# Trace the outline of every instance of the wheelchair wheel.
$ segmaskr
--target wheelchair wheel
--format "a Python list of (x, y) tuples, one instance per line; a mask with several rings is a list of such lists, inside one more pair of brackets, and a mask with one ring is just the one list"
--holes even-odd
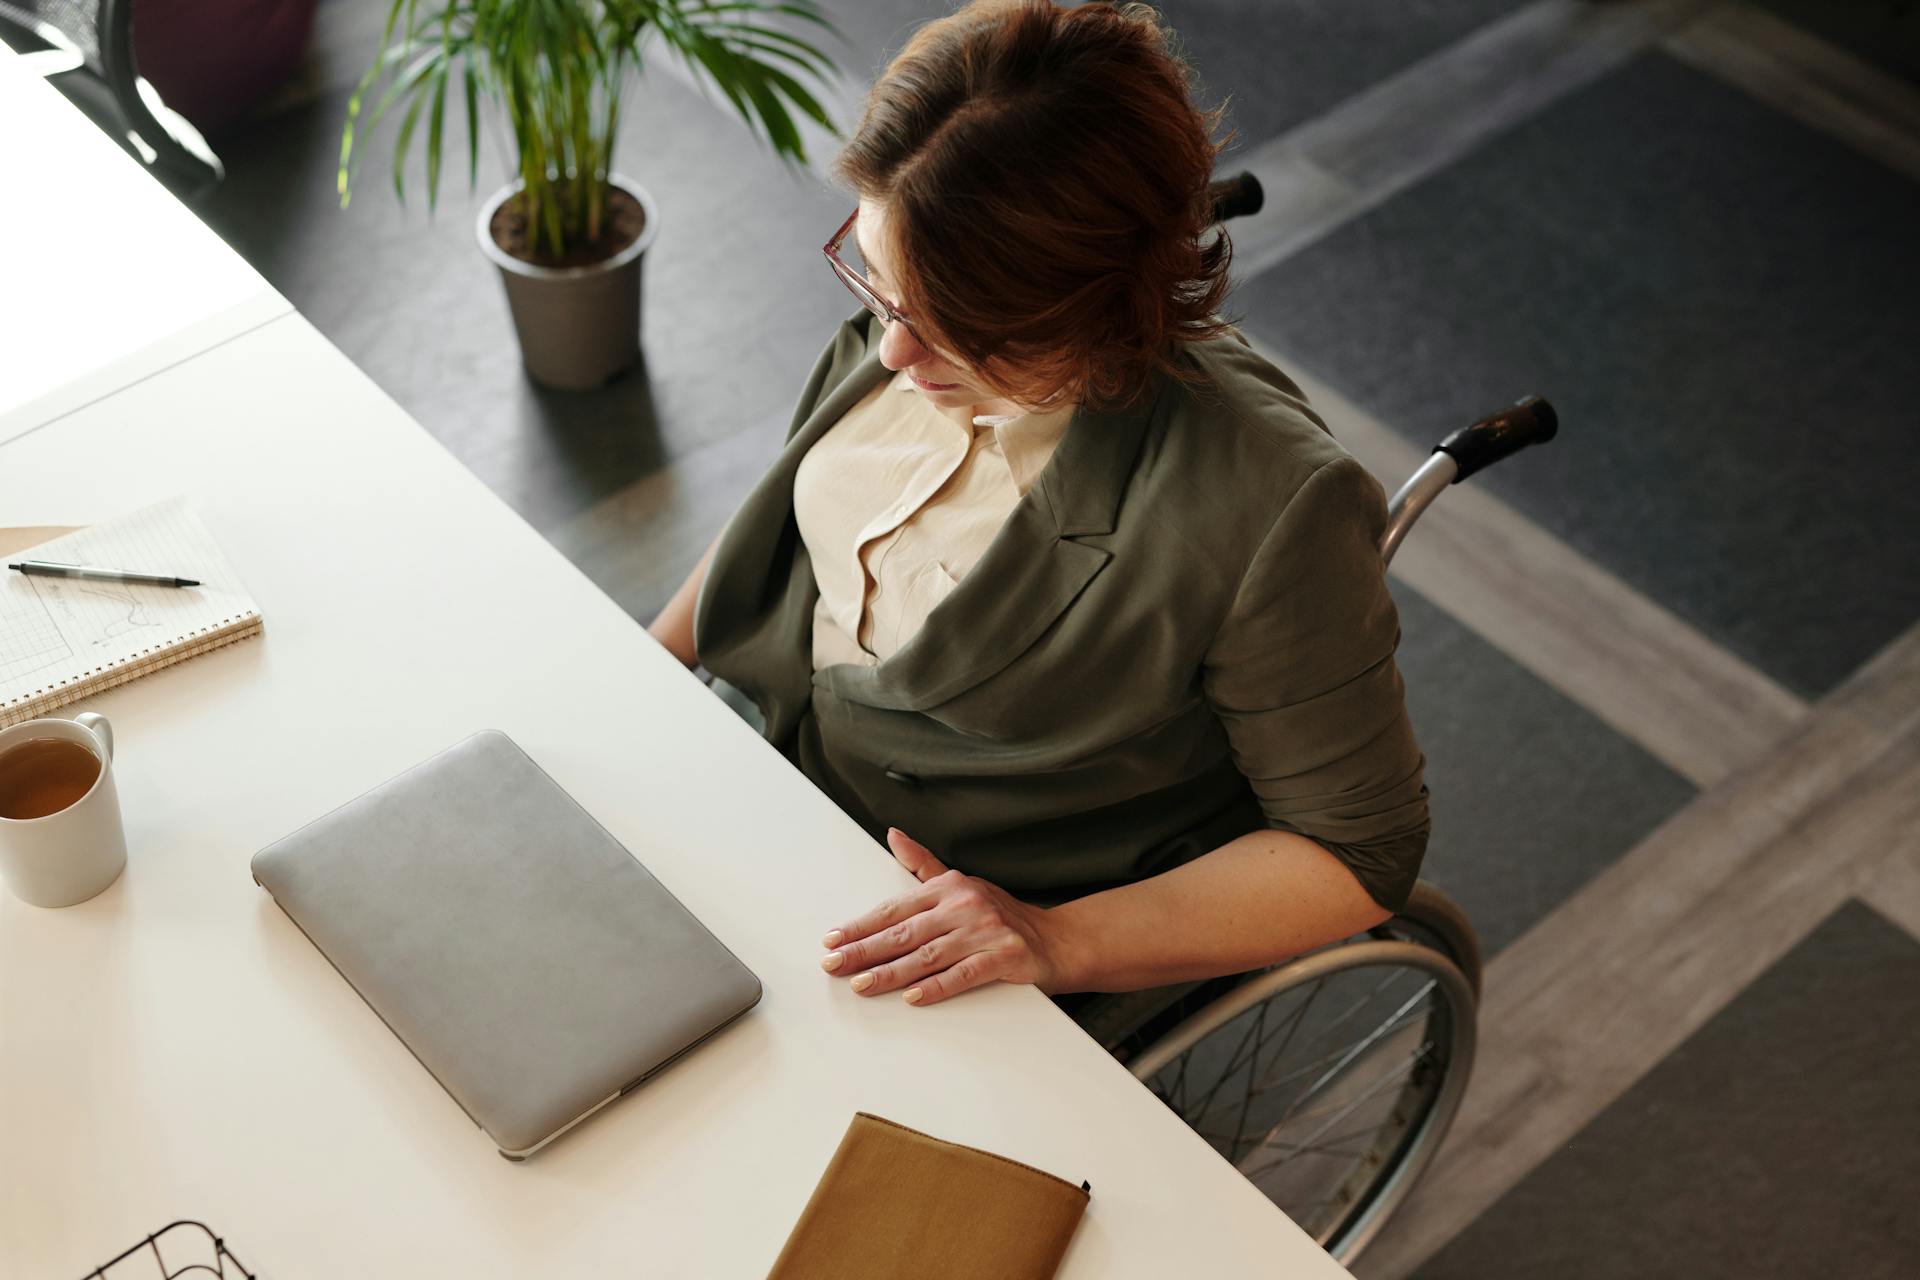
[(1139, 1078), (1340, 1262), (1349, 1264), (1374, 1237), (1429, 1162), (1452, 1119), (1472, 1067), (1479, 968), (1478, 944), (1461, 911), (1438, 890), (1422, 883), (1405, 911), (1377, 930), (1255, 974), (1189, 989), (1180, 1002), (1114, 1050)]

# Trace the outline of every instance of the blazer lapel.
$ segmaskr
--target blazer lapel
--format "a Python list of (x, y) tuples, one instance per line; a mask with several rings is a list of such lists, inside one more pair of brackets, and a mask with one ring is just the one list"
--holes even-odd
[(791, 477), (808, 448), (878, 384), (894, 373), (879, 362), (878, 336), (860, 322), (871, 315), (862, 309), (858, 317), (841, 324), (823, 384), (832, 388), (791, 434), (772, 470), (786, 477), (785, 493), (791, 510)]
[[(739, 506), (723, 531), (695, 610), (703, 655), (710, 649), (718, 656), (750, 642), (764, 629), (769, 608), (781, 614), (790, 629), (802, 606), (809, 609), (818, 590), (793, 516), (793, 478), (807, 450), (889, 372), (878, 361), (877, 344), (860, 320), (869, 315), (863, 308), (856, 317), (842, 323), (831, 346), (813, 371), (782, 450)], [(792, 647), (791, 636), (777, 636), (769, 641), (783, 649)], [(801, 680), (796, 692), (804, 697), (808, 685)], [(816, 397), (808, 409), (807, 395)]]

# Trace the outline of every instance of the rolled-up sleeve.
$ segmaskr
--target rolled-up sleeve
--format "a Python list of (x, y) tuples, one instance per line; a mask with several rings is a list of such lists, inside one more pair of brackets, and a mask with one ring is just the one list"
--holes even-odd
[(1377, 545), (1387, 517), (1383, 491), (1361, 464), (1346, 455), (1320, 465), (1287, 503), (1257, 550), (1203, 662), (1203, 690), (1225, 726), (1236, 765), (1250, 782), (1271, 827), (1296, 832), (1322, 845), (1351, 870), (1374, 900), (1388, 910), (1401, 910), (1414, 886), (1430, 832), (1424, 762), (1405, 709), (1403, 684), (1393, 658), (1400, 628)]

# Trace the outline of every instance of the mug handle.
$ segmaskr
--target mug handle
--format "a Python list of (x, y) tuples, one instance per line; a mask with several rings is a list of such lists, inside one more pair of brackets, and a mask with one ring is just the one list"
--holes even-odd
[(111, 763), (113, 758), (114, 744), (113, 732), (109, 721), (101, 714), (89, 712), (83, 712), (73, 717), (74, 722), (87, 729), (104, 743), (106, 760)]

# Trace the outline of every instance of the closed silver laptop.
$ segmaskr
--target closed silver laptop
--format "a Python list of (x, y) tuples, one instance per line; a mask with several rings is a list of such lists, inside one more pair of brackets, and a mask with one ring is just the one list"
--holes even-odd
[(762, 994), (758, 979), (504, 733), (482, 730), (260, 851), (252, 860), (253, 876), (508, 1159), (523, 1159), (750, 1009)]

